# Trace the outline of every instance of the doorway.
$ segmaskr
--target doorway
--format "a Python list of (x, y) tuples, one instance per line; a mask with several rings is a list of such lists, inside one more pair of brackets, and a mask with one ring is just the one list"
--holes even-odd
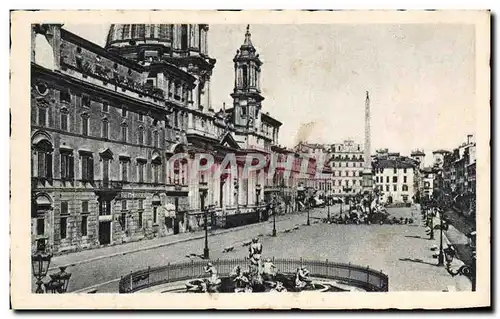
[(103, 221), (99, 222), (99, 244), (102, 245), (106, 245), (110, 244), (111, 240), (111, 221)]

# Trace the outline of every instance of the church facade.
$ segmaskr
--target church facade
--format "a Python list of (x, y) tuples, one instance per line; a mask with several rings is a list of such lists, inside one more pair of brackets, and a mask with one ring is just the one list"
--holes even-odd
[[(260, 77), (262, 63), (252, 41), (248, 27), (241, 46), (234, 57), (235, 83), (232, 94), (233, 106), (215, 111), (211, 103), (210, 82), (216, 60), (209, 56), (207, 39), (208, 25), (172, 25), (116, 24), (111, 26), (104, 48), (67, 31), (60, 25), (34, 25), (32, 29), (31, 93), (32, 241), (44, 237), (55, 254), (193, 231), (203, 228), (203, 216), (207, 207), (211, 206), (209, 222), (211, 227), (231, 227), (267, 219), (258, 208), (273, 198), (295, 198), (303, 157), (278, 145), (279, 128), (283, 124), (263, 110)], [(266, 160), (266, 166), (245, 176), (242, 172), (249, 154), (261, 154)], [(214, 158), (213, 170), (196, 172), (190, 169), (201, 153), (209, 154)], [(290, 172), (285, 175), (283, 169), (270, 169), (272, 160), (282, 161), (291, 154), (295, 161)], [(228, 154), (235, 154), (236, 164), (231, 166), (231, 173), (217, 174)], [(183, 154), (180, 160), (172, 162), (172, 157)], [(307, 167), (316, 164), (308, 159)]]

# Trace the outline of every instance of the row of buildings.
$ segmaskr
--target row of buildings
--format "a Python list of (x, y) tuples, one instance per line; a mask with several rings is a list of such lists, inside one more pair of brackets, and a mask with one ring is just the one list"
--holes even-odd
[[(324, 158), (331, 172), (331, 179), (327, 180), (315, 179), (310, 180), (308, 186), (314, 188), (320, 195), (336, 197), (352, 196), (363, 192), (363, 175), (364, 149), (362, 145), (351, 140), (346, 140), (341, 143), (327, 144), (301, 143), (296, 147), (297, 151), (314, 155), (319, 158)], [(387, 149), (379, 149), (372, 157), (373, 188), (377, 189), (379, 198), (382, 202), (395, 203), (410, 203), (414, 201), (418, 188), (419, 168), (423, 163), (425, 154), (421, 152), (412, 152), (410, 157), (400, 155), (400, 153), (391, 152)]]
[[(263, 110), (263, 99), (260, 84), (262, 62), (252, 42), (249, 27), (233, 59), (234, 70), (233, 107), (214, 109), (210, 95), (210, 80), (216, 61), (208, 52), (208, 25), (144, 24), (114, 24), (110, 28), (104, 48), (66, 30), (60, 25), (47, 24), (32, 26), (31, 83), (31, 154), (32, 242), (45, 237), (52, 250), (56, 254), (197, 230), (204, 226), (204, 213), (211, 207), (210, 226), (229, 227), (258, 221), (264, 218), (258, 208), (273, 198), (280, 198), (285, 210), (294, 210), (305, 204), (305, 182), (313, 179), (317, 170), (328, 172), (328, 168), (320, 167), (316, 161), (279, 145), (278, 138), (282, 123)], [(267, 165), (245, 177), (241, 174), (247, 155), (257, 153), (266, 157)], [(189, 169), (199, 153), (209, 153), (215, 158), (214, 171), (194, 172)], [(237, 160), (228, 173), (215, 174), (228, 154), (235, 154)], [(293, 166), (270, 171), (270, 161), (283, 161), (293, 158)], [(189, 154), (181, 160), (171, 161), (178, 154)]]

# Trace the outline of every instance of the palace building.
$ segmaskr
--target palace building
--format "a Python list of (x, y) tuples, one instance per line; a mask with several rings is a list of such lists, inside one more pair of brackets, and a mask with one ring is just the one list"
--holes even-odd
[[(234, 57), (235, 83), (232, 94), (233, 106), (215, 111), (210, 99), (210, 80), (216, 60), (208, 55), (208, 25), (130, 24), (113, 24), (110, 29), (104, 48), (67, 31), (60, 25), (33, 25), (32, 30), (32, 53), (31, 58), (32, 242), (41, 237), (48, 238), (48, 244), (56, 254), (197, 230), (203, 227), (203, 216), (208, 205), (212, 207), (209, 222), (211, 227), (229, 227), (260, 221), (264, 218), (257, 208), (272, 197), (295, 193), (299, 177), (295, 174), (284, 184), (279, 177), (267, 178), (268, 166), (244, 178), (241, 173), (247, 153), (260, 153), (269, 160), (277, 154), (288, 153), (278, 145), (279, 128), (283, 124), (262, 110), (264, 98), (261, 93), (260, 81), (262, 64), (247, 27), (243, 43)], [(197, 153), (211, 153), (218, 168), (227, 154), (236, 154), (237, 165), (231, 167), (232, 174), (217, 175), (212, 171), (194, 173), (189, 170)], [(184, 159), (172, 162), (168, 161), (176, 154), (189, 154)], [(295, 154), (296, 161), (295, 170), (302, 159), (300, 154)]]

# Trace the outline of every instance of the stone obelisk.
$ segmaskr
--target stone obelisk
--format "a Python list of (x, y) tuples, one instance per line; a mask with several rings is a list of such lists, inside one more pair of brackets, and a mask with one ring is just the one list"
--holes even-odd
[(364, 154), (363, 179), (363, 193), (371, 193), (373, 189), (373, 178), (371, 158), (371, 140), (370, 119), (371, 121), (370, 112), (370, 102), (369, 93), (367, 90), (366, 94), (365, 107), (365, 131)]

